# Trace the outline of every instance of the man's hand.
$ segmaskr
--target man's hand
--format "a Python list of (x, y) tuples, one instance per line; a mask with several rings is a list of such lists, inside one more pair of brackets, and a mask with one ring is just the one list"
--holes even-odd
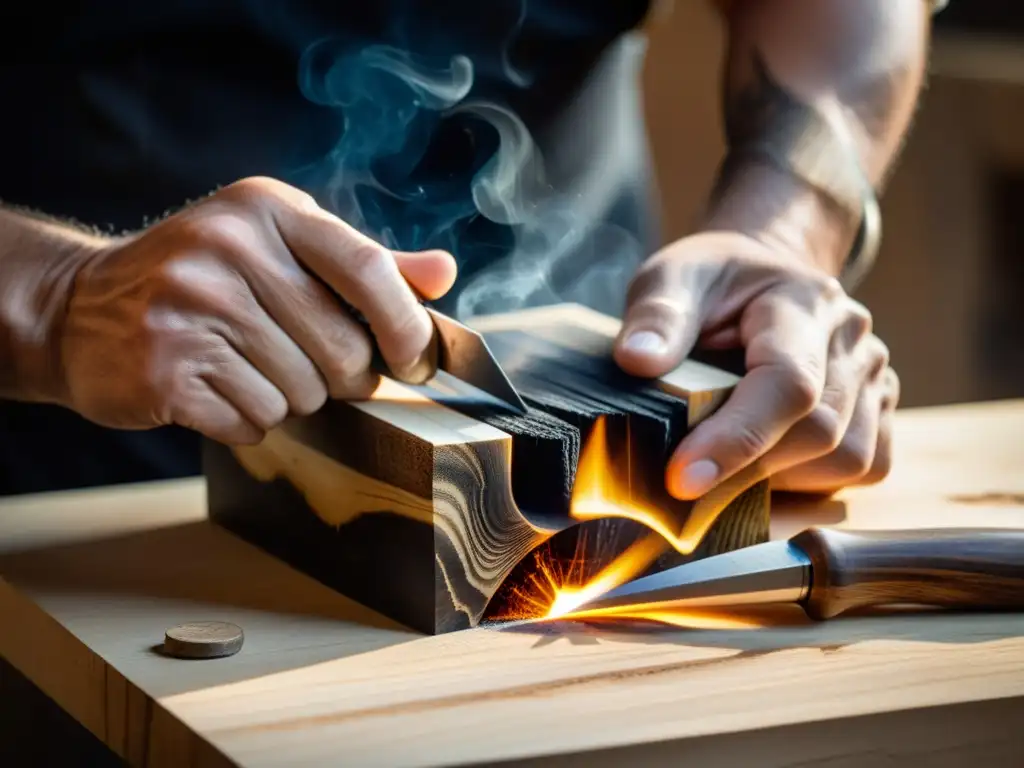
[(869, 311), (846, 295), (835, 278), (799, 258), (786, 256), (748, 236), (729, 232), (709, 232), (679, 240), (651, 258), (640, 270), (630, 288), (627, 312), (615, 354), (618, 362), (627, 372), (646, 377), (661, 376), (679, 364), (695, 345), (720, 349), (741, 346), (745, 349), (747, 372), (723, 406), (694, 429), (675, 451), (666, 472), (668, 492), (681, 499), (693, 499), (745, 467), (756, 463), (763, 474), (772, 474), (774, 489), (828, 493), (847, 485), (876, 482), (890, 471), (890, 419), (899, 397), (899, 381), (889, 365), (888, 349), (872, 332)]
[(878, 196), (905, 138), (923, 79), (932, 2), (879, 0), (719, 0), (728, 35), (723, 84), (728, 158), (697, 234), (670, 245), (644, 265), (631, 286), (626, 318), (615, 354), (622, 368), (640, 376), (657, 376), (675, 367), (697, 344), (713, 348), (743, 347), (748, 371), (720, 409), (695, 428), (677, 449), (667, 468), (666, 487), (675, 496), (691, 500), (747, 466), (772, 475), (774, 488), (827, 493), (848, 485), (878, 481), (889, 472), (891, 416), (899, 397), (898, 379), (888, 364), (888, 350), (871, 331), (871, 314), (845, 294), (836, 276), (848, 265), (868, 188)]
[(230, 444), (255, 443), (290, 414), (309, 414), (322, 406), (327, 398), (366, 397), (378, 381), (370, 371), (371, 340), (330, 289), (364, 315), (392, 372), (409, 382), (423, 381), (431, 372), (425, 358), (433, 326), (412, 288), (428, 299), (443, 296), (455, 281), (455, 261), (446, 252), (393, 253), (319, 207), (309, 195), (275, 180), (254, 178), (240, 181), (144, 231), (99, 250), (77, 270), (60, 335), (63, 403), (94, 422), (134, 430), (175, 423)]

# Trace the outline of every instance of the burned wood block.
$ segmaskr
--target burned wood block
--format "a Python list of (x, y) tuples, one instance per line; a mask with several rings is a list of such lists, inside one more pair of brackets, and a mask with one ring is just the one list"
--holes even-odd
[(530, 410), (520, 417), (468, 404), (450, 396), (454, 383), (441, 376), (421, 388), (384, 380), (372, 399), (359, 402), (333, 401), (311, 416), (289, 420), (256, 446), (230, 448), (209, 441), (204, 453), (210, 519), (351, 598), (421, 632), (439, 633), (475, 626), (490, 615), (502, 584), (514, 572), (519, 579), (540, 548), (561, 552), (593, 574), (653, 530), (664, 546), (646, 571), (768, 540), (768, 489), (766, 479), (744, 473), (693, 503), (672, 499), (664, 489), (664, 465), (678, 440), (722, 403), (738, 378), (729, 372), (690, 360), (660, 380), (646, 381), (623, 375), (609, 355), (619, 321), (573, 304), (481, 317), (470, 323), (482, 332)]

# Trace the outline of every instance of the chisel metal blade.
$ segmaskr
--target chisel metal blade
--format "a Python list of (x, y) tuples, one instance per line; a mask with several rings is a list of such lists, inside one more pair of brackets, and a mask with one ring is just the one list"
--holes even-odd
[(800, 601), (807, 595), (811, 582), (811, 561), (805, 552), (788, 541), (780, 540), (765, 543), (681, 565), (632, 581), (580, 606), (574, 613), (620, 609), (640, 610), (747, 605)]
[[(424, 306), (435, 329), (437, 369), (481, 392), (520, 415), (527, 414), (527, 406), (512, 384), (480, 333), (429, 306)], [(371, 370), (386, 376), (392, 375), (375, 340)], [(364, 315), (342, 299), (342, 304), (373, 340), (375, 335)], [(337, 296), (336, 292), (320, 277), (310, 273), (322, 285)], [(422, 299), (417, 291), (417, 298)]]
[(481, 334), (473, 329), (427, 306), (427, 311), (434, 323), (439, 340), (438, 367), (455, 378), (471, 385), (500, 401), (519, 414), (527, 413), (526, 405), (510, 381)]

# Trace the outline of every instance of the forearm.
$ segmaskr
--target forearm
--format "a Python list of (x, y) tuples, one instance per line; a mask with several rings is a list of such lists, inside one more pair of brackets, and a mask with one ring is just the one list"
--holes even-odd
[(80, 263), (105, 243), (100, 236), (40, 217), (0, 206), (0, 397), (21, 401), (59, 402), (62, 398), (59, 334), (75, 272)]
[[(857, 181), (880, 194), (907, 134), (922, 86), (932, 8), (928, 0), (736, 0), (722, 4), (729, 31), (729, 47), (724, 76), (725, 129), (730, 149), (744, 159), (731, 164), (714, 195), (705, 224), (707, 228), (740, 230), (778, 243), (784, 250), (803, 254), (834, 275), (839, 272), (859, 226), (861, 211)], [(743, 148), (757, 145), (769, 153), (742, 155)], [(795, 141), (793, 137), (817, 134), (817, 142)]]

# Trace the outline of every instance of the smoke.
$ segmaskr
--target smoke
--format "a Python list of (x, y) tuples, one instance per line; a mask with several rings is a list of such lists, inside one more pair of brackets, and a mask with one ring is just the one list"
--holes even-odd
[[(473, 59), (457, 50), (441, 58), (383, 45), (357, 47), (325, 40), (307, 49), (300, 63), (300, 84), (306, 97), (343, 115), (343, 129), (336, 144), (306, 181), (319, 189), (323, 204), (354, 226), (391, 248), (405, 250), (443, 248), (453, 253), (459, 263), (460, 279), (454, 290), (454, 315), (462, 317), (561, 301), (613, 306), (621, 302), (628, 279), (642, 257), (638, 236), (623, 225), (610, 223), (605, 215), (632, 155), (617, 156), (602, 134), (619, 135), (613, 117), (631, 106), (609, 102), (607, 87), (590, 89), (596, 96), (582, 93), (567, 107), (560, 138), (554, 131), (556, 151), (546, 158), (524, 121), (501, 99), (480, 97)], [(533, 76), (511, 66), (511, 36), (520, 32), (526, 17), (525, 3), (505, 45), (497, 52), (506, 86), (521, 90), (533, 84)]]

